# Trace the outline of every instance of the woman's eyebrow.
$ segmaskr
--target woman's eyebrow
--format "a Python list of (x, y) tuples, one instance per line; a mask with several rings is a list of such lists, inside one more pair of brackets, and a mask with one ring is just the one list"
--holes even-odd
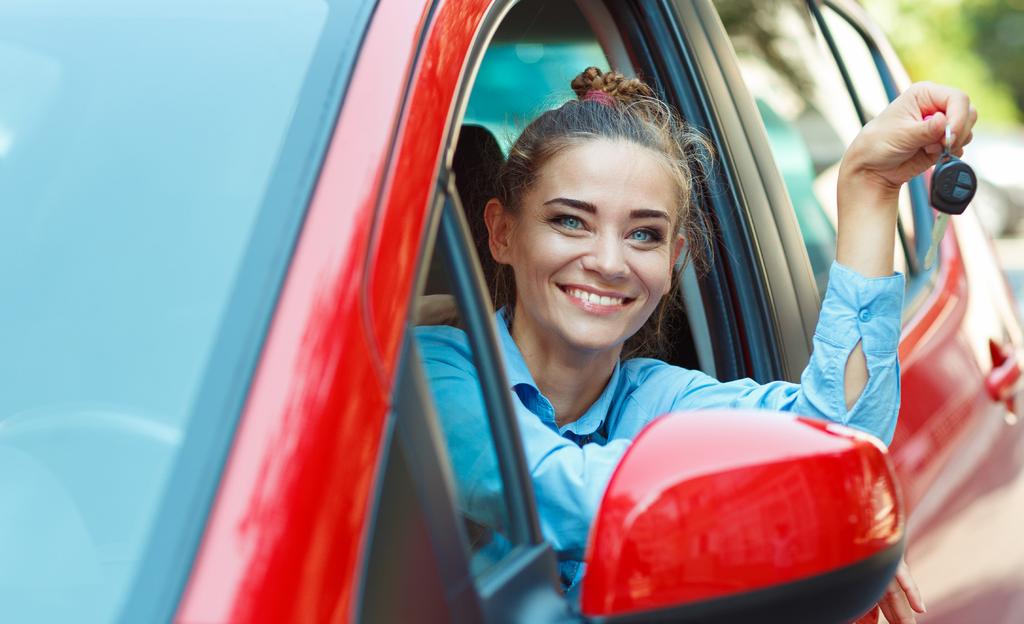
[(668, 214), (665, 212), (660, 210), (646, 209), (631, 210), (630, 217), (634, 219), (647, 218), (660, 218), (667, 221), (671, 221)]
[[(597, 207), (592, 203), (581, 200), (561, 197), (557, 197), (547, 201), (542, 205), (561, 204), (573, 208), (581, 210), (591, 214), (597, 214)], [(638, 209), (630, 211), (630, 218), (634, 219), (651, 218), (659, 218), (668, 221), (672, 221), (667, 213), (661, 210), (647, 209)]]
[(586, 201), (561, 197), (557, 197), (547, 201), (543, 205), (557, 204), (562, 204), (569, 207), (574, 208), (593, 214), (597, 214), (597, 209), (595, 205)]

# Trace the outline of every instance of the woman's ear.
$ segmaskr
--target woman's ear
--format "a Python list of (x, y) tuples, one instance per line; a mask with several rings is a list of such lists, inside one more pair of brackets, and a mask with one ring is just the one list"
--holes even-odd
[(501, 264), (511, 264), (511, 241), (513, 230), (514, 218), (497, 198), (491, 198), (484, 208), (484, 219), (488, 232), (488, 243), (491, 254), (495, 261)]
[(673, 242), (671, 255), (673, 268), (677, 264), (682, 253), (685, 247), (685, 237), (681, 234), (677, 234), (677, 239)]
[[(679, 259), (685, 248), (685, 237), (681, 234), (677, 234), (676, 240), (672, 242), (670, 271), (674, 271)], [(673, 280), (669, 279), (667, 283), (663, 296), (668, 294), (671, 291)]]

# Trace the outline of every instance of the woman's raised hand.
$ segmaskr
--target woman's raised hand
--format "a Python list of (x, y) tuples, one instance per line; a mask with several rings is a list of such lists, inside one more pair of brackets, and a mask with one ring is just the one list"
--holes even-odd
[(904, 92), (863, 128), (846, 151), (840, 168), (838, 184), (838, 212), (837, 261), (867, 277), (892, 275), (899, 190), (902, 185), (934, 164), (943, 147), (947, 122), (950, 126), (952, 138), (951, 153), (960, 156), (964, 145), (970, 141), (977, 114), (966, 94), (956, 89), (931, 83), (917, 83)]
[(954, 88), (922, 81), (911, 86), (862, 129), (845, 154), (840, 175), (856, 178), (859, 184), (878, 185), (878, 190), (896, 193), (902, 185), (934, 164), (943, 147), (946, 124), (950, 125), (952, 136), (951, 152), (958, 156), (962, 155), (964, 146), (972, 139), (972, 129), (977, 119), (977, 112), (964, 92)]

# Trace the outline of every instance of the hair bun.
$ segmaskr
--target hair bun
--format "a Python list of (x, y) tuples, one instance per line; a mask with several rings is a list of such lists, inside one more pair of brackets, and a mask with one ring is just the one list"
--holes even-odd
[(647, 84), (637, 78), (628, 78), (622, 74), (614, 71), (603, 72), (596, 67), (591, 66), (587, 68), (573, 79), (571, 83), (572, 88), (580, 100), (584, 99), (588, 92), (596, 90), (606, 93), (617, 101), (627, 103), (654, 97), (654, 92)]

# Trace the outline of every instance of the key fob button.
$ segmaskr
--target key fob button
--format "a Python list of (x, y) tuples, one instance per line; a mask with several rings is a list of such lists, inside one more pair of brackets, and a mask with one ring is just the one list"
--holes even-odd
[(933, 172), (931, 202), (936, 209), (947, 214), (962, 214), (974, 195), (977, 185), (976, 179), (970, 166), (957, 158), (944, 153), (936, 164)]

